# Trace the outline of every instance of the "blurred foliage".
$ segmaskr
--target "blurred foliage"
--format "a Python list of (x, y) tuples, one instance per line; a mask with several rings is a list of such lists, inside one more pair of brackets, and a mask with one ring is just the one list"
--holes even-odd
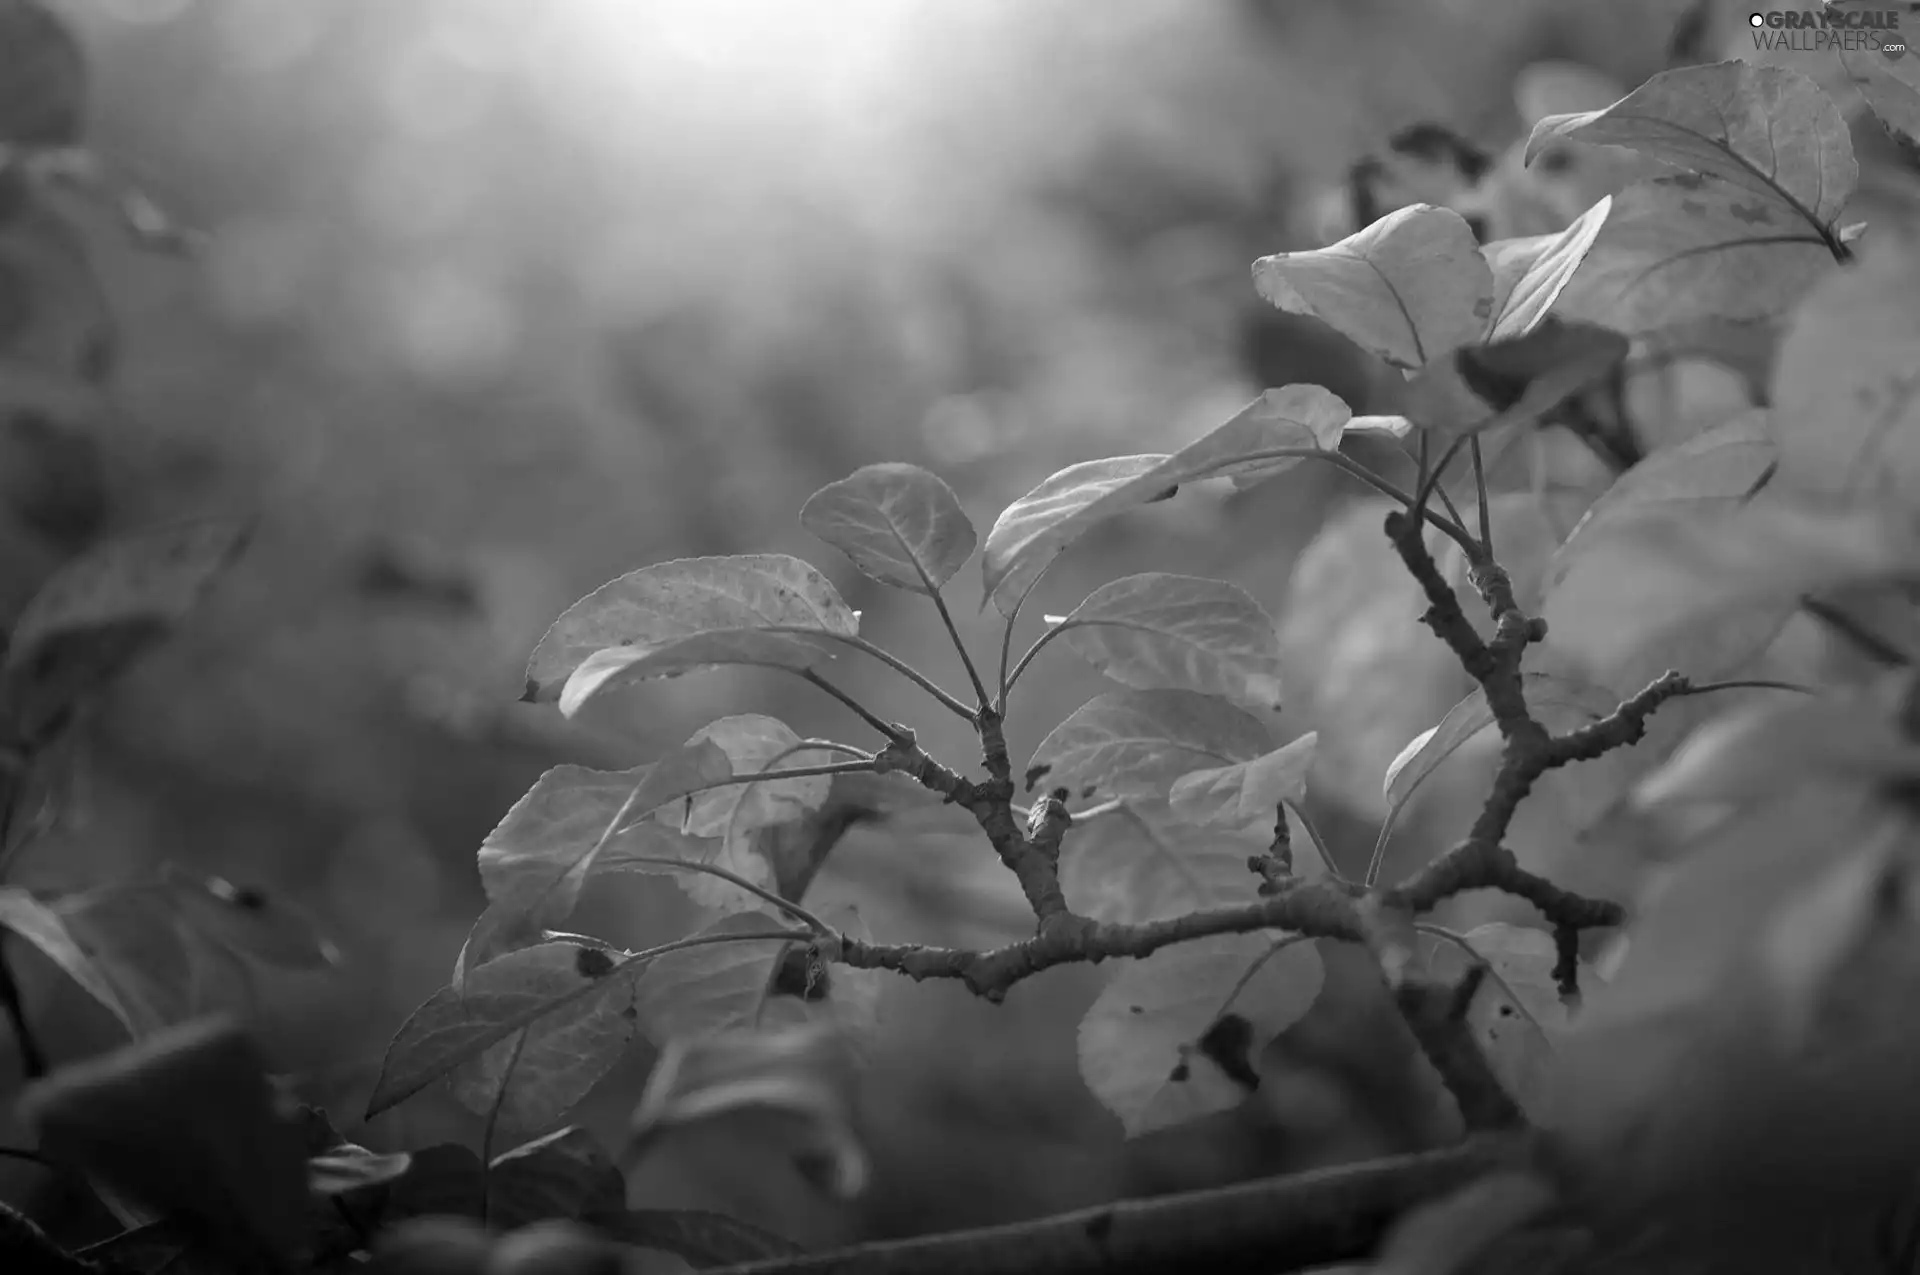
[[(871, 636), (951, 684), (959, 672), (926, 611), (859, 578), (802, 531), (796, 513), (811, 490), (873, 460), (917, 461), (942, 473), (978, 523), (1068, 460), (1177, 446), (1287, 379), (1364, 389), (1341, 343), (1301, 323), (1253, 329), (1252, 257), (1294, 246), (1294, 196), (1411, 118), (1500, 119), (1512, 69), (1539, 55), (1580, 56), (1635, 79), (1657, 60), (1666, 26), (1566, 3), (1244, 3), (868, 0), (795, 7), (727, 0), (221, 0), (77, 0), (60, 8), (87, 50), (89, 142), (199, 235), (193, 261), (147, 255), (86, 207), (48, 218), (0, 180), (0, 336), (10, 354), (95, 388), (10, 416), (0, 437), (0, 603), (9, 621), (54, 563), (101, 531), (208, 512), (259, 514), (257, 541), (201, 617), (89, 718), (51, 780), (51, 823), (14, 866), (21, 884), (69, 888), (163, 861), (295, 898), (341, 945), (341, 972), (262, 974), (252, 1008), (281, 1066), (342, 1119), (361, 1108), (386, 1037), (445, 977), (479, 903), (473, 850), (538, 773), (557, 762), (633, 765), (726, 712), (769, 711), (808, 735), (856, 729), (839, 707), (768, 675), (701, 675), (611, 697), (568, 727), (546, 706), (517, 704), (527, 654), (552, 616), (606, 578), (669, 557), (749, 551), (797, 552), (831, 572)], [(1396, 1137), (1333, 1119), (1364, 1101), (1302, 1081), (1274, 1097), (1272, 1122), (1213, 1122), (1129, 1148), (1079, 1085), (1069, 1030), (1099, 985), (1084, 969), (1037, 981), (996, 1009), (948, 987), (890, 987), (891, 1051), (873, 1072), (878, 1189), (858, 1208), (827, 1209), (796, 1183), (744, 1182), (725, 1147), (640, 1188), (761, 1217), (805, 1241), (972, 1222), (1374, 1150)], [(1279, 614), (1295, 553), (1334, 495), (1324, 474), (1304, 472), (1243, 498), (1203, 494), (1117, 523), (1060, 564), (1031, 606), (1057, 614), (1115, 574), (1168, 569), (1233, 577)], [(975, 840), (853, 831), (815, 893), (859, 900), (878, 936), (979, 943), (1009, 933), (1010, 882)], [(31, 1008), (56, 1058), (91, 1052), (114, 1038), (50, 969), (21, 958)], [(971, 760), (971, 736), (874, 668), (856, 667), (846, 686), (956, 764)], [(1032, 680), (1009, 733), (1020, 755), (1100, 683), (1063, 660)], [(466, 1112), (424, 1101), (348, 1135), (380, 1149), (472, 1135)], [(659, 923), (610, 890), (577, 923), (629, 944)], [(623, 1121), (646, 1061), (605, 1081), (583, 1119)], [(954, 610), (976, 651), (998, 641), (962, 577)]]

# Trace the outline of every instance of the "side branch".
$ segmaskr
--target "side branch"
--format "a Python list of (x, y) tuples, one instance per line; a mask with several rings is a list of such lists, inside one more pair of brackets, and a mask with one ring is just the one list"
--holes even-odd
[(918, 981), (931, 978), (960, 979), (971, 991), (997, 1003), (1015, 983), (1053, 966), (1119, 957), (1144, 957), (1166, 946), (1214, 935), (1278, 928), (1310, 936), (1359, 941), (1362, 935), (1351, 891), (1331, 881), (1297, 884), (1278, 896), (1247, 904), (1198, 911), (1171, 919), (1125, 924), (1106, 923), (1062, 912), (1044, 919), (1035, 937), (985, 952), (912, 944), (890, 945), (866, 943), (842, 936), (838, 960), (856, 968), (894, 970)]

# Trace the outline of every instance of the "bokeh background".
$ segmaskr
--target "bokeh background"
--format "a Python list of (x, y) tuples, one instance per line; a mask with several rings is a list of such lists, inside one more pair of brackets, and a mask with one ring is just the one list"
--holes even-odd
[[(621, 572), (674, 557), (770, 550), (807, 556), (838, 583), (869, 635), (952, 685), (960, 673), (930, 610), (859, 576), (799, 528), (796, 511), (814, 489), (875, 460), (920, 462), (946, 477), (983, 531), (1004, 504), (1075, 459), (1177, 448), (1271, 384), (1317, 380), (1360, 400), (1367, 377), (1340, 342), (1306, 324), (1264, 321), (1247, 272), (1255, 255), (1304, 246), (1309, 199), (1399, 125), (1435, 118), (1497, 147), (1519, 126), (1508, 85), (1525, 62), (1573, 57), (1635, 84), (1658, 66), (1678, 3), (1530, 0), (288, 0), (73, 0), (57, 5), (90, 59), (89, 141), (205, 239), (190, 260), (139, 251), (97, 216), (79, 260), (39, 253), (34, 323), (59, 322), (57, 298), (96, 296), (110, 309), (119, 347), (107, 402), (87, 418), (103, 482), (76, 485), (81, 462), (11, 434), (1, 603), (11, 617), (50, 567), (89, 535), (197, 513), (260, 515), (259, 539), (189, 628), (120, 683), (64, 759), (58, 817), (10, 869), (16, 881), (55, 891), (176, 864), (276, 891), (313, 912), (346, 953), (330, 975), (256, 972), (252, 1012), (279, 1060), (358, 1142), (396, 1148), (476, 1134), (473, 1118), (428, 1095), (367, 1126), (358, 1121), (389, 1035), (445, 978), (482, 900), (472, 854), (513, 801), (552, 764), (635, 765), (727, 712), (768, 711), (808, 734), (863, 740), (858, 721), (798, 684), (736, 671), (648, 685), (565, 723), (551, 707), (517, 704), (528, 650), (566, 604)], [(1077, 1080), (1072, 1029), (1102, 975), (1063, 969), (991, 1008), (948, 986), (890, 987), (887, 1042), (865, 1099), (880, 1170), (867, 1199), (834, 1204), (747, 1144), (690, 1147), (647, 1173), (647, 1199), (723, 1207), (815, 1243), (997, 1220), (1380, 1149), (1397, 1135), (1368, 1125), (1360, 1098), (1306, 1082), (1279, 1101), (1296, 1121), (1223, 1122), (1130, 1146)], [(1379, 588), (1385, 618), (1328, 634), (1288, 593), (1300, 549), (1351, 491), (1313, 467), (1240, 497), (1199, 491), (1116, 522), (1062, 560), (1028, 610), (1061, 613), (1106, 578), (1156, 568), (1236, 579), (1278, 616), (1307, 682), (1373, 652), (1415, 609), (1339, 542), (1304, 566), (1301, 592), (1350, 617)], [(880, 939), (991, 943), (1019, 932), (1018, 897), (982, 841), (858, 829), (817, 887), (857, 901)], [(57, 1058), (105, 1048), (114, 1030), (68, 983), (13, 945), (32, 1015)], [(848, 666), (844, 683), (956, 765), (974, 760), (970, 738), (880, 667)], [(1060, 652), (1026, 684), (1008, 733), (1021, 756), (1100, 682)], [(1323, 779), (1325, 825), (1349, 867), (1370, 845), (1369, 811), (1342, 806), (1380, 777), (1336, 769)], [(636, 947), (665, 919), (614, 890), (584, 908), (578, 925)], [(612, 1140), (649, 1063), (642, 1048), (579, 1115)], [(970, 569), (953, 588), (963, 634), (983, 653), (998, 639)], [(1419, 730), (1458, 696), (1395, 701)], [(10, 1163), (0, 1191), (50, 1189)], [(1308, 683), (1288, 730), (1315, 726)], [(0, 1045), (0, 1089), (16, 1080), (13, 1051)]]

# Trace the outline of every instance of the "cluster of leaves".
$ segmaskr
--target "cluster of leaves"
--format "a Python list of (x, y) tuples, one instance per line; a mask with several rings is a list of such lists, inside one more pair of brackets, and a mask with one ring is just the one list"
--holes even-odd
[[(477, 855), (487, 901), (443, 988), (411, 1015), (388, 1047), (370, 1116), (442, 1082), (486, 1123), (481, 1144), (378, 1157), (282, 1106), (243, 1036), (220, 1022), (156, 1033), (75, 937), (74, 906), (12, 892), (0, 919), (44, 949), (143, 1039), (125, 1053), (54, 1077), (29, 1097), (48, 1154), (163, 1214), (98, 1253), (157, 1270), (142, 1244), (186, 1246), (215, 1268), (349, 1262), (407, 1219), (454, 1213), (506, 1232), (561, 1218), (704, 1265), (788, 1253), (788, 1245), (729, 1219), (628, 1209), (620, 1170), (564, 1119), (638, 1039), (660, 1050), (623, 1161), (684, 1124), (757, 1113), (826, 1190), (857, 1193), (868, 1173), (849, 1098), (887, 974), (957, 979), (989, 1000), (1058, 963), (1122, 962), (1079, 1028), (1088, 1086), (1134, 1134), (1233, 1106), (1259, 1085), (1258, 1052), (1326, 995), (1325, 944), (1364, 943), (1470, 1130), (1546, 1123), (1590, 1172), (1663, 1100), (1659, 1061), (1622, 1069), (1606, 1031), (1717, 1005), (1730, 968), (1755, 968), (1789, 1046), (1835, 1021), (1830, 993), (1897, 957), (1915, 762), (1915, 560), (1914, 257), (1842, 221), (1859, 174), (1845, 120), (1813, 81), (1786, 70), (1725, 63), (1664, 73), (1606, 109), (1542, 120), (1530, 145), (1600, 145), (1632, 151), (1626, 183), (1560, 232), (1480, 244), (1456, 211), (1402, 208), (1329, 248), (1260, 259), (1253, 280), (1269, 303), (1323, 322), (1406, 374), (1404, 412), (1366, 417), (1314, 384), (1274, 388), (1180, 451), (1089, 460), (1056, 473), (1002, 511), (983, 540), (944, 481), (912, 464), (868, 465), (811, 497), (800, 521), (873, 580), (926, 597), (954, 640), (969, 686), (958, 695), (870, 640), (825, 574), (786, 554), (681, 559), (614, 579), (562, 613), (531, 655), (525, 697), (572, 715), (598, 697), (696, 671), (751, 665), (795, 675), (841, 703), (878, 738), (863, 745), (809, 737), (758, 713), (719, 719), (655, 762), (617, 773), (558, 766), (509, 810)], [(1057, 558), (1092, 528), (1216, 479), (1253, 487), (1309, 461), (1335, 466), (1385, 498), (1385, 535), (1427, 603), (1422, 619), (1477, 685), (1380, 776), (1390, 816), (1364, 869), (1327, 845), (1301, 812), (1318, 738), (1277, 729), (1283, 694), (1274, 619), (1233, 583), (1158, 572), (1108, 583), (1012, 654), (1025, 603)], [(1624, 908), (1557, 888), (1508, 844), (1515, 813), (1541, 776), (1639, 742), (1664, 704), (1735, 688), (1761, 694), (1693, 736), (1618, 799), (1638, 813), (1688, 812), (1648, 830), (1679, 863), (1610, 980), (1599, 1032), (1572, 1012), (1595, 973), (1580, 957), (1580, 932), (1619, 926)], [(1033, 936), (988, 952), (874, 941), (854, 913), (816, 914), (804, 896), (850, 805), (891, 810), (946, 803), (970, 815), (1033, 909)], [(1500, 462), (1564, 425), (1592, 444), (1597, 406), (1636, 346), (1674, 333), (1759, 326), (1777, 343), (1752, 409), (1635, 454), (1601, 446), (1571, 479), (1502, 487)], [(1394, 1213), (1450, 1185), (1424, 1164), (1339, 1229), (1325, 1225), (1321, 1183), (1183, 1238), (1191, 1265), (1255, 1243), (1281, 1267), (1356, 1256)], [(61, 639), (83, 669), (146, 639), (223, 555), (177, 550), (164, 604), (80, 570), (24, 619), (12, 656)], [(1458, 844), (1401, 881), (1379, 879), (1394, 818), (1451, 753), (1491, 728), (1502, 746), (1490, 792)], [(984, 778), (965, 778), (835, 684), (836, 659), (877, 658), (978, 732)], [(590, 885), (633, 874), (699, 904), (699, 923), (634, 952), (562, 928)], [(1002, 730), (1022, 678), (1055, 639), (1116, 685), (1066, 717), (1019, 768)], [(1745, 676), (1798, 617), (1813, 617), (1878, 663), (1825, 667), (1826, 691)], [(1005, 1260), (1095, 1270), (1133, 1216), (1120, 1209), (1031, 1233)], [(220, 944), (268, 955), (292, 933), (242, 891), (167, 887), (214, 917)], [(944, 593), (977, 551), (984, 597), (1006, 621), (996, 667), (962, 643)], [(1450, 896), (1487, 887), (1524, 898), (1544, 923), (1455, 933), (1423, 919)], [(1865, 96), (1888, 129), (1912, 141), (1916, 91), (1890, 62), (1860, 71)], [(1506, 544), (1512, 509), (1571, 504), (1579, 521), (1550, 546)], [(1405, 472), (1365, 465), (1341, 444), (1364, 434)], [(67, 685), (54, 663), (31, 658), (35, 695)], [(175, 1113), (144, 1140), (130, 1114)]]

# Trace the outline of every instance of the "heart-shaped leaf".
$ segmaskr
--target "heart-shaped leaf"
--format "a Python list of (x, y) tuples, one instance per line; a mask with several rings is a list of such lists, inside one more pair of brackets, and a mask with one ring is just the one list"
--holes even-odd
[(1795, 71), (1736, 60), (1672, 70), (1655, 75), (1625, 98), (1601, 110), (1547, 117), (1536, 124), (1526, 150), (1529, 161), (1556, 139), (1628, 147), (1659, 160), (1723, 180), (1792, 212), (1807, 230), (1824, 231), (1837, 218), (1855, 189), (1859, 174), (1848, 129), (1837, 106), (1813, 81)]
[(1213, 936), (1165, 948), (1144, 959), (1128, 960), (1082, 1019), (1078, 1034), (1080, 1069), (1091, 1091), (1119, 1117), (1130, 1138), (1234, 1107), (1259, 1088), (1258, 1055), (1279, 1034), (1308, 1011), (1319, 994), (1325, 976), (1314, 945), (1275, 932)]
[(1066, 644), (1106, 676), (1134, 689), (1182, 689), (1215, 695), (1244, 705), (1277, 710), (1280, 706), (1280, 648), (1273, 620), (1241, 587), (1221, 581), (1163, 573), (1146, 573), (1118, 579), (1096, 590), (1065, 618), (1049, 618)]
[[(811, 565), (787, 555), (769, 554), (675, 560), (643, 568), (603, 585), (565, 611), (538, 644), (529, 662), (526, 701), (556, 701), (575, 670), (594, 653), (624, 645), (654, 648), (715, 631), (750, 629), (848, 636), (857, 634), (857, 619), (828, 580)], [(782, 658), (799, 659), (796, 652), (786, 652)]]
[(1325, 248), (1262, 257), (1254, 263), (1254, 282), (1262, 297), (1285, 312), (1317, 318), (1370, 352), (1405, 370), (1417, 368), (1458, 346), (1481, 337), (1493, 312), (1492, 276), (1471, 229), (1456, 211), (1419, 203), (1393, 212), (1347, 238)]
[(1125, 797), (1164, 799), (1175, 780), (1196, 770), (1254, 760), (1274, 747), (1267, 725), (1220, 699), (1186, 690), (1110, 691), (1081, 706), (1044, 739), (1033, 755), (1027, 774), (1043, 778), (1047, 788), (1065, 787), (1082, 799)]
[(1314, 763), (1318, 735), (1310, 731), (1282, 747), (1250, 761), (1188, 773), (1174, 782), (1169, 794), (1170, 807), (1178, 817), (1190, 823), (1238, 828), (1274, 827), (1283, 801), (1297, 805), (1304, 800), (1308, 776)]
[(912, 464), (871, 464), (813, 494), (800, 511), (800, 523), (817, 536), (845, 553), (863, 573), (885, 584), (931, 595), (957, 572), (977, 547), (977, 534), (950, 487), (935, 474)]

